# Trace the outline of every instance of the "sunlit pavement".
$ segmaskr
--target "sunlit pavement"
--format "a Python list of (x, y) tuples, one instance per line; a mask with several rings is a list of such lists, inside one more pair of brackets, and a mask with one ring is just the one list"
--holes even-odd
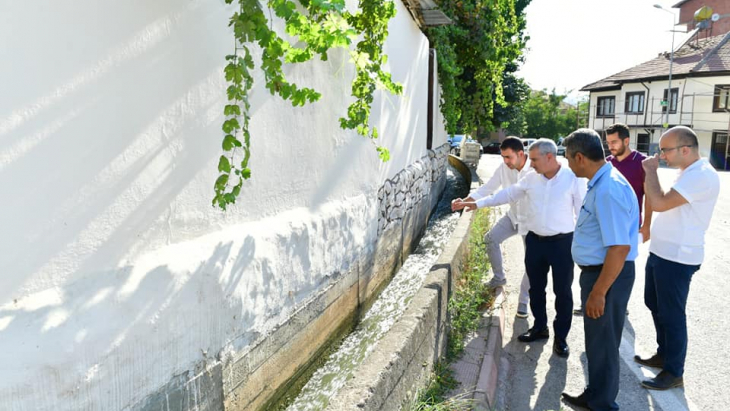
[[(730, 401), (730, 358), (728, 354), (730, 333), (723, 320), (728, 316), (730, 301), (730, 229), (730, 172), (721, 174), (721, 193), (706, 240), (706, 257), (701, 269), (693, 278), (687, 309), (689, 344), (685, 375), (685, 388), (661, 392), (645, 390), (639, 386), (640, 379), (654, 376), (654, 370), (640, 367), (633, 362), (633, 354), (652, 354), (655, 350), (655, 335), (650, 313), (643, 303), (644, 267), (648, 252), (648, 243), (642, 244), (636, 264), (637, 277), (629, 304), (629, 310), (620, 351), (622, 359), (620, 392), (617, 400), (622, 410), (726, 410)], [(560, 395), (564, 390), (577, 395), (584, 389), (587, 370), (585, 361), (582, 318), (574, 317), (568, 340), (572, 352), (567, 361), (552, 354), (552, 340), (528, 344), (518, 342), (515, 337), (529, 328), (532, 318), (520, 319), (515, 317), (519, 281), (524, 271), (523, 260), (524, 256), (521, 241), (516, 236), (506, 242), (504, 248), (507, 277), (506, 321), (497, 404), (497, 409), (516, 410), (555, 410), (572, 408), (560, 401)], [(502, 159), (497, 155), (483, 155), (477, 171), (485, 182)], [(670, 187), (677, 170), (660, 169), (660, 177), (663, 187)], [(554, 317), (554, 299), (549, 282), (548, 287), (548, 314), (551, 322)], [(575, 305), (579, 304), (579, 271), (576, 266), (573, 289)]]

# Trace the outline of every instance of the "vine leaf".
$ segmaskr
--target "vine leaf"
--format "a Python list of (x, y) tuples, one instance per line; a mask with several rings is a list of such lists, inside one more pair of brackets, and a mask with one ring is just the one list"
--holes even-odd
[[(285, 32), (292, 40), (284, 39), (276, 32), (258, 0), (235, 0), (240, 7), (228, 20), (236, 41), (235, 52), (225, 57), (224, 77), (229, 84), (226, 90), (228, 102), (223, 109), (224, 119), (221, 128), (224, 133), (222, 148), (227, 154), (220, 156), (218, 164), (219, 177), (215, 180), (213, 205), (225, 210), (240, 194), (244, 180), (252, 178), (249, 163), (251, 152), (249, 123), (251, 118), (249, 96), (254, 84), (253, 70), (257, 67), (248, 47), (255, 45), (261, 50), (259, 69), (263, 74), (266, 89), (297, 107), (318, 101), (322, 95), (312, 88), (302, 87), (288, 81), (283, 70), (284, 65), (306, 62), (317, 56), (323, 61), (328, 60), (328, 52), (336, 47), (347, 50), (356, 69), (356, 75), (351, 87), (351, 94), (355, 98), (346, 111), (346, 116), (339, 119), (340, 126), (372, 139), (378, 138), (378, 131), (369, 124), (373, 93), (380, 87), (394, 94), (402, 94), (402, 88), (383, 68), (388, 58), (382, 51), (388, 35), (388, 23), (395, 14), (394, 0), (359, 0), (357, 13), (347, 11), (345, 0), (300, 0), (299, 5), (291, 0), (268, 0), (264, 5), (285, 24)], [(375, 146), (381, 161), (388, 161), (391, 155), (386, 147)], [(230, 5), (234, 0), (225, 0)]]

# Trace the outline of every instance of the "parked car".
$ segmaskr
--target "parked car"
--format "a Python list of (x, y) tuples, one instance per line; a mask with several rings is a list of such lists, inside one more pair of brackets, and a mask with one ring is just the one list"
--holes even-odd
[(491, 142), (484, 146), (483, 148), (483, 152), (487, 154), (501, 154), (501, 150), (500, 149), (501, 143), (497, 142)]
[(537, 140), (534, 138), (521, 138), (524, 147), (526, 151), (532, 143), (533, 143)]
[(559, 142), (557, 145), (557, 155), (565, 157), (565, 148), (562, 144), (562, 142)]
[(449, 136), (447, 140), (450, 144), (450, 154), (457, 156), (460, 154), (460, 147), (463, 139), (468, 136), (461, 134), (455, 134), (457, 135), (453, 135)]

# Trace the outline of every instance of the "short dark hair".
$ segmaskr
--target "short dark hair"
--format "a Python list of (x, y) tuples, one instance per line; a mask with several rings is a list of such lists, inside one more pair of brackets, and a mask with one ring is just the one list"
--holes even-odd
[(517, 137), (513, 136), (509, 136), (500, 144), (500, 150), (510, 149), (516, 153), (520, 151), (524, 151), (524, 146), (522, 141)]
[(667, 131), (665, 134), (673, 133), (677, 135), (677, 143), (680, 145), (685, 145), (690, 146), (694, 148), (698, 147), (698, 138), (696, 134), (693, 130), (688, 127), (684, 126), (675, 126)]
[(566, 150), (566, 155), (570, 155), (571, 158), (574, 158), (576, 153), (581, 153), (587, 158), (592, 161), (597, 161), (604, 160), (605, 158), (602, 141), (598, 133), (591, 129), (583, 128), (575, 131), (563, 140), (563, 144)]
[(628, 126), (624, 124), (620, 123), (615, 123), (607, 128), (605, 131), (606, 135), (618, 133), (621, 140), (625, 139), (630, 138), (630, 132)]

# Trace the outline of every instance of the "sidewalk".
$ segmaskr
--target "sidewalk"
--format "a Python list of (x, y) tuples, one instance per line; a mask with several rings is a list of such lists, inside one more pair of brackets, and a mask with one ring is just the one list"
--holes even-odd
[[(524, 271), (524, 250), (521, 240), (516, 236), (502, 244), (507, 283), (503, 289), (498, 289), (498, 298), (492, 311), (485, 314), (483, 325), (469, 345), (464, 356), (451, 366), (462, 385), (453, 393), (472, 392), (476, 409), (523, 411), (532, 410), (573, 410), (561, 401), (561, 393), (565, 391), (578, 395), (585, 388), (587, 374), (582, 317), (574, 316), (572, 326), (567, 340), (571, 350), (569, 358), (565, 359), (553, 355), (551, 339), (527, 344), (518, 341), (517, 336), (526, 331), (532, 323), (532, 317), (522, 319), (515, 317), (520, 282)], [(634, 327), (648, 321), (641, 297), (643, 285), (633, 291), (630, 306), (631, 315), (627, 318), (621, 349), (620, 391), (617, 400), (622, 410), (651, 410), (676, 411), (699, 409), (685, 398), (684, 390), (678, 389), (663, 392), (649, 391), (640, 387), (639, 380), (655, 375), (651, 371), (641, 368), (631, 360), (635, 351), (646, 353), (649, 345), (636, 343)], [(487, 162), (484, 155), (477, 172), (484, 182), (501, 160), (495, 156)], [(547, 290), (547, 307), (549, 322), (554, 318), (554, 296), (552, 292), (552, 281), (549, 280)], [(576, 266), (573, 285), (574, 307), (579, 305), (579, 271)], [(642, 275), (647, 252), (642, 246), (637, 264), (637, 276)], [(504, 206), (496, 209), (498, 217), (507, 210)]]

